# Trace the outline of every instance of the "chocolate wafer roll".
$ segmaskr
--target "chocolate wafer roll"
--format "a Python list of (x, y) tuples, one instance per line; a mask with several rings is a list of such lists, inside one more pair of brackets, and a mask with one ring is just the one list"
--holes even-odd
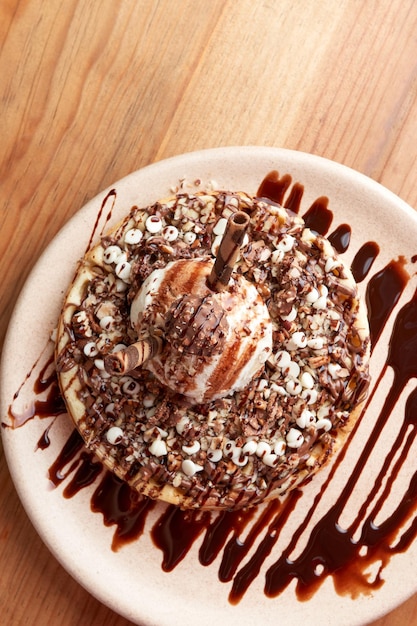
[(122, 375), (131, 371), (141, 366), (149, 359), (156, 355), (162, 349), (162, 339), (150, 336), (145, 339), (141, 340), (130, 345), (126, 348), (110, 354), (104, 357), (104, 365), (107, 372), (112, 375)]
[(226, 288), (229, 283), (232, 272), (238, 257), (241, 246), (249, 224), (250, 218), (248, 214), (242, 211), (239, 211), (232, 214), (228, 220), (224, 234), (219, 247), (214, 265), (208, 280), (208, 284), (213, 291), (220, 291)]

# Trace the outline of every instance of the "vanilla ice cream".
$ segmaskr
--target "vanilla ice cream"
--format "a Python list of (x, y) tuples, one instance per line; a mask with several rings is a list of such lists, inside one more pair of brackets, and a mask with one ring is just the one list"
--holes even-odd
[[(149, 275), (131, 304), (131, 323), (135, 327), (139, 340), (153, 335), (165, 338), (165, 346), (161, 352), (146, 362), (144, 366), (154, 373), (160, 381), (174, 391), (181, 393), (196, 403), (205, 402), (223, 397), (245, 388), (261, 369), (272, 351), (272, 326), (268, 310), (255, 286), (238, 274), (234, 274), (226, 291), (212, 292), (207, 281), (213, 265), (213, 259), (184, 259), (168, 263), (165, 268), (155, 270)], [(188, 310), (188, 317), (181, 337), (181, 319), (174, 316), (179, 307)]]

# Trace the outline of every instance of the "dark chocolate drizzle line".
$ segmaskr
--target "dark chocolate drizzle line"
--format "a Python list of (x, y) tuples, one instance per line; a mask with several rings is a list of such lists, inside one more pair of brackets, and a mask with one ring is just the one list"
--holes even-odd
[(102, 465), (95, 457), (92, 453), (83, 450), (78, 460), (78, 467), (75, 471), (73, 476), (63, 492), (64, 498), (71, 498), (84, 488), (94, 483), (97, 478), (101, 473), (103, 469)]
[[(50, 467), (48, 471), (48, 475), (51, 482), (56, 486), (57, 486), (74, 471), (78, 465), (78, 461), (74, 460), (77, 456), (84, 448), (84, 443), (78, 431), (74, 430), (71, 434), (55, 461)], [(71, 463), (70, 467), (64, 474), (64, 468)]]
[(351, 237), (351, 227), (347, 224), (341, 224), (333, 231), (328, 235), (328, 239), (335, 249), (339, 254), (346, 252), (349, 246)]
[[(93, 228), (91, 234), (90, 238), (85, 251), (85, 254), (88, 253), (92, 246), (94, 240), (96, 236), (101, 236), (105, 229), (106, 225), (111, 218), (117, 197), (117, 193), (115, 189), (111, 189), (102, 202), (101, 206), (99, 211)], [(105, 208), (111, 198), (111, 205), (106, 214), (104, 222), (99, 232), (97, 233), (100, 221)]]
[(162, 569), (167, 572), (172, 571), (185, 556), (208, 524), (211, 516), (210, 512), (183, 511), (174, 505), (170, 505), (156, 523), (152, 530), (152, 538), (155, 545), (162, 550), (163, 554)]
[(265, 560), (270, 554), (272, 550), (279, 538), (281, 531), (288, 520), (302, 494), (299, 490), (294, 490), (279, 508), (278, 514), (276, 512), (277, 504), (272, 501), (257, 524), (252, 530), (249, 545), (244, 544), (241, 550), (241, 561), (253, 545), (254, 541), (269, 521), (273, 514), (276, 513), (268, 527), (266, 532), (259, 546), (248, 562), (235, 574), (238, 563), (234, 563), (230, 569), (234, 576), (230, 576), (227, 580), (233, 580), (233, 584), (229, 596), (229, 602), (236, 605), (258, 575)]
[(49, 447), (51, 442), (49, 434), (53, 423), (53, 421), (45, 430), (42, 434), (37, 443), (36, 449), (39, 449), (44, 450)]
[(366, 297), (366, 301), (370, 326), (371, 349), (373, 349), (379, 338), (409, 279), (409, 276), (404, 267), (405, 261), (403, 257), (396, 261), (392, 261), (385, 267), (371, 278), (367, 284)]
[(313, 231), (324, 236), (328, 232), (333, 220), (333, 213), (328, 208), (328, 198), (324, 196), (314, 201), (306, 213), (303, 214), (305, 225)]
[[(50, 355), (38, 373), (33, 385), (33, 389), (35, 397), (48, 392), (46, 397), (34, 401), (22, 411), (18, 411), (14, 405), (20, 394), (23, 388), (33, 378), (36, 369), (45, 353), (46, 349), (44, 349), (27, 374), (13, 397), (13, 401), (8, 408), (8, 416), (11, 420), (11, 424), (2, 423), (2, 428), (17, 428), (22, 426), (28, 421), (35, 417), (44, 418), (48, 418), (60, 415), (66, 412), (66, 407), (59, 390), (57, 377), (55, 369), (53, 365), (54, 361), (53, 355)], [(39, 440), (38, 447), (43, 449), (48, 447), (48, 434), (44, 432), (45, 440)]]
[[(292, 178), (289, 174), (284, 175), (280, 178), (278, 171), (274, 170), (266, 175), (259, 187), (257, 192), (256, 197), (261, 198), (267, 201), (271, 201), (279, 205), (284, 205), (284, 198), (286, 193), (291, 186)], [(290, 203), (292, 212), (298, 213), (302, 196), (305, 188), (297, 183), (293, 187), (292, 191), (290, 194), (291, 199)], [(285, 208), (290, 208), (289, 206)]]
[(362, 282), (368, 274), (373, 264), (379, 253), (379, 246), (374, 242), (366, 242), (359, 250), (355, 256), (352, 263), (351, 268), (354, 278), (357, 283)]
[(202, 565), (207, 566), (211, 564), (216, 558), (224, 547), (229, 536), (233, 533), (235, 538), (239, 537), (253, 516), (256, 509), (249, 509), (248, 511), (242, 512), (241, 510), (233, 511), (221, 511), (210, 524), (207, 528), (202, 544), (199, 551), (199, 560)]
[(249, 552), (260, 533), (267, 525), (278, 510), (284, 511), (286, 505), (282, 505), (277, 501), (272, 501), (265, 509), (250, 530), (246, 539), (242, 541), (240, 536), (244, 528), (252, 517), (253, 513), (248, 515), (243, 524), (242, 523), (235, 528), (233, 536), (224, 547), (222, 559), (219, 571), (219, 579), (223, 582), (232, 581), (239, 566), (242, 561)]
[(114, 533), (111, 547), (113, 551), (117, 551), (124, 545), (138, 539), (142, 535), (149, 512), (155, 507), (156, 503), (148, 498), (141, 496), (126, 483), (118, 478), (111, 472), (107, 471), (91, 498), (91, 511), (103, 514), (103, 521), (106, 526), (116, 525), (116, 529)]

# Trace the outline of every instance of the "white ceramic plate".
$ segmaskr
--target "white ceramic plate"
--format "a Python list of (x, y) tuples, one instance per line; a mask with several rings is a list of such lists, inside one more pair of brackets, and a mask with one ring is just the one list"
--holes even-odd
[[(51, 430), (51, 445), (45, 450), (36, 450), (37, 442), (44, 432), (49, 420), (34, 418), (18, 429), (4, 428), (2, 432), (7, 459), (19, 495), (37, 531), (55, 556), (75, 579), (101, 601), (133, 622), (163, 626), (224, 623), (240, 625), (288, 623), (318, 625), (334, 623), (352, 626), (373, 620), (403, 602), (416, 591), (417, 541), (403, 553), (393, 555), (382, 569), (383, 586), (352, 599), (352, 589), (335, 590), (332, 577), (328, 577), (308, 601), (298, 601), (294, 581), (275, 599), (264, 595), (265, 571), (279, 556), (329, 475), (327, 468), (309, 485), (283, 530), (280, 539), (241, 601), (235, 607), (227, 600), (231, 585), (218, 580), (219, 558), (207, 568), (200, 565), (197, 554), (201, 539), (196, 541), (191, 551), (171, 573), (164, 573), (161, 568), (162, 554), (152, 544), (148, 531), (162, 510), (157, 508), (148, 518), (143, 537), (115, 552), (110, 549), (114, 528), (104, 527), (101, 515), (91, 512), (90, 499), (95, 486), (85, 489), (69, 500), (62, 497), (62, 487), (53, 488), (46, 477), (48, 469), (59, 453), (72, 430), (71, 424), (64, 419), (57, 420)], [(334, 216), (331, 230), (345, 222), (352, 227), (351, 243), (345, 256), (349, 261), (367, 240), (377, 241), (380, 253), (371, 271), (371, 276), (402, 254), (408, 261), (417, 251), (417, 214), (397, 197), (373, 181), (345, 167), (315, 156), (280, 149), (259, 147), (230, 147), (191, 153), (153, 164), (126, 177), (93, 199), (71, 219), (46, 250), (34, 268), (21, 294), (13, 315), (4, 347), (1, 370), (2, 416), (6, 415), (15, 393), (25, 381), (14, 404), (16, 412), (23, 412), (33, 398), (33, 379), (53, 350), (48, 340), (56, 324), (64, 292), (73, 275), (77, 260), (82, 256), (99, 217), (96, 233), (119, 220), (134, 205), (146, 204), (167, 196), (180, 179), (191, 189), (198, 178), (202, 181), (199, 188), (214, 181), (218, 188), (239, 189), (255, 194), (264, 176), (273, 169), (304, 185), (301, 214), (320, 196), (327, 196)], [(392, 382), (392, 373), (388, 370), (378, 385), (367, 412), (350, 444), (345, 458), (332, 479), (312, 521), (336, 500), (361, 452)], [(341, 523), (348, 523), (353, 519), (379, 472), (401, 421), (408, 387), (396, 406), (396, 419), (390, 419), (357, 484)], [(371, 369), (375, 385), (385, 361), (393, 317), (391, 317), (372, 357)], [(390, 497), (394, 509), (415, 470), (412, 462), (404, 462)], [(416, 279), (412, 276), (396, 310), (409, 300), (416, 287)], [(117, 194), (109, 222), (104, 222), (111, 211), (109, 201), (100, 214), (102, 203), (112, 188)], [(377, 558), (369, 575), (372, 580), (381, 562)], [(366, 286), (366, 280), (359, 286), (363, 293)], [(31, 378), (26, 378), (35, 363)]]

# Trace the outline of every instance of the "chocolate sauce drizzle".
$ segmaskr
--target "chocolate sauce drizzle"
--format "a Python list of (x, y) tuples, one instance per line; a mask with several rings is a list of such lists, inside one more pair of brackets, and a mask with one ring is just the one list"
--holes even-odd
[[(296, 557), (292, 557), (301, 536), (310, 529), (312, 517), (344, 459), (349, 447), (349, 441), (335, 460), (323, 485), (283, 549), (276, 546), (303, 493), (300, 489), (293, 492), (282, 502), (274, 501), (257, 509), (217, 513), (188, 511), (156, 503), (139, 495), (103, 467), (84, 447), (81, 437), (75, 430), (49, 469), (49, 479), (55, 487), (68, 480), (63, 492), (64, 498), (73, 498), (80, 490), (99, 482), (91, 498), (91, 510), (102, 514), (105, 526), (116, 525), (111, 549), (117, 550), (127, 543), (139, 539), (143, 533), (149, 512), (157, 507), (164, 509), (150, 529), (153, 542), (162, 553), (162, 569), (167, 572), (173, 570), (197, 541), (201, 539), (198, 557), (201, 566), (209, 566), (221, 555), (218, 577), (220, 581), (230, 584), (229, 602), (237, 604), (261, 570), (267, 558), (277, 550), (276, 561), (265, 572), (265, 596), (276, 597), (295, 579), (297, 599), (307, 601), (330, 575), (338, 594), (353, 596), (372, 593), (383, 585), (383, 571), (393, 554), (404, 552), (417, 537), (417, 471), (412, 475), (407, 488), (391, 513), (376, 524), (385, 503), (406, 462), (417, 435), (417, 390), (412, 391), (407, 398), (403, 416), (395, 409), (410, 380), (417, 377), (417, 289), (411, 299), (397, 312), (392, 329), (386, 361), (377, 377), (356, 428), (366, 417), (376, 391), (384, 387), (387, 370), (391, 369), (394, 375), (384, 403), (354, 466), (337, 499), (314, 525), (304, 548)], [(405, 258), (392, 261), (367, 281), (366, 295), (373, 350), (411, 278), (405, 270)], [(397, 421), (397, 434), (368, 494), (356, 507), (356, 516), (347, 528), (341, 527), (341, 515), (361, 476), (388, 420)], [(55, 417), (65, 413), (51, 358), (42, 369), (34, 386), (34, 393), (46, 395), (46, 399), (36, 400), (24, 419), (18, 419), (11, 406), (9, 414), (16, 428), (34, 417)], [(257, 195), (272, 203), (282, 204), (295, 213), (299, 213), (304, 187), (298, 183), (291, 186), (291, 176), (270, 172), (260, 186)], [(311, 229), (323, 234), (328, 232), (333, 218), (326, 197), (315, 201), (303, 217)], [(352, 270), (358, 282), (366, 278), (379, 252), (378, 244), (367, 241), (355, 255)], [(346, 251), (350, 242), (351, 230), (349, 224), (341, 224), (328, 237), (338, 253)], [(42, 450), (50, 445), (50, 423), (36, 446)], [(377, 563), (381, 564), (372, 579), (369, 575), (369, 567)], [(99, 218), (109, 197), (116, 195), (113, 189), (103, 202)]]
[[(111, 189), (108, 193), (103, 200), (99, 211), (93, 228), (91, 234), (88, 244), (85, 251), (85, 255), (89, 251), (93, 243), (96, 234), (100, 237), (103, 233), (107, 224), (111, 218), (114, 207), (117, 197), (117, 193), (115, 189)], [(99, 233), (98, 231), (99, 225), (106, 207), (109, 202), (111, 202), (110, 210), (108, 209), (105, 216), (103, 225), (101, 227)]]

